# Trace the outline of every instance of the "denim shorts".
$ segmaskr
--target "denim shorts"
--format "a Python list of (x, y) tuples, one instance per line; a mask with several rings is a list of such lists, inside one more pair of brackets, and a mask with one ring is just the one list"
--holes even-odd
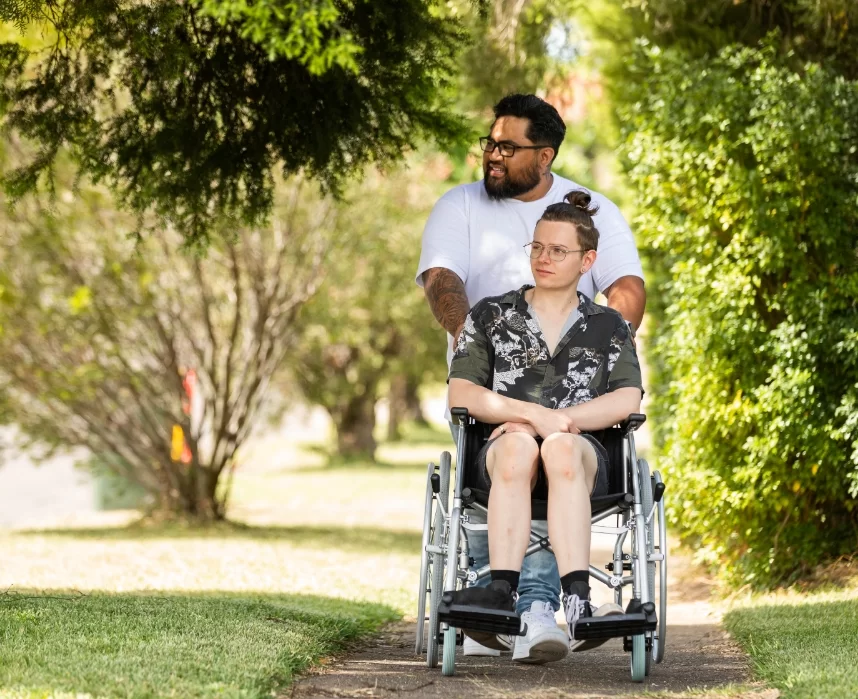
[[(597, 458), (597, 470), (593, 488), (590, 494), (591, 498), (608, 494), (608, 477), (609, 461), (606, 449), (593, 435), (582, 432), (579, 436), (587, 440), (594, 448)], [(480, 481), (486, 491), (490, 490), (491, 484), (491, 479), (487, 470), (487, 453), (489, 448), (499, 437), (488, 441), (479, 452), (478, 459), (478, 470)], [(548, 483), (541, 458), (540, 457), (537, 469), (537, 480), (533, 490), (533, 498), (542, 500), (547, 499)], [(536, 441), (537, 445), (541, 446), (543, 439), (537, 436)]]

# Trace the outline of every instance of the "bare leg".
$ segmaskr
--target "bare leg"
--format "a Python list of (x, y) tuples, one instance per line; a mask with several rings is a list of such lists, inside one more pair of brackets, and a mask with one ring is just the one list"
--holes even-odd
[(509, 570), (520, 571), (529, 540), (531, 513), (531, 491), (536, 479), (539, 450), (534, 438), (524, 432), (514, 432), (502, 435), (492, 445), (487, 454), (486, 465), (492, 483), (489, 496), (488, 511), (488, 532), (490, 565), (493, 570)]
[(567, 433), (556, 433), (546, 439), (541, 448), (541, 455), (549, 484), (548, 493), (548, 525), (549, 535), (561, 576), (576, 570), (585, 570), (589, 569), (591, 515), (590, 496), (595, 480), (597, 469), (597, 457), (593, 447), (585, 438)]

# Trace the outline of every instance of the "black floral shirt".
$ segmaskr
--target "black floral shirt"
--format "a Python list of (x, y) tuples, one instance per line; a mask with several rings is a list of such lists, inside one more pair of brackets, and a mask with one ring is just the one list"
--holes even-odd
[(532, 285), (499, 296), (482, 299), (471, 309), (459, 338), (451, 365), (449, 377), (464, 379), (515, 399), (539, 404), (554, 409), (571, 407), (622, 387), (635, 387), (643, 392), (640, 367), (629, 329), (617, 311), (594, 303), (579, 292), (579, 317), (559, 341), (554, 351), (550, 354), (537, 320), (529, 313), (524, 294)]

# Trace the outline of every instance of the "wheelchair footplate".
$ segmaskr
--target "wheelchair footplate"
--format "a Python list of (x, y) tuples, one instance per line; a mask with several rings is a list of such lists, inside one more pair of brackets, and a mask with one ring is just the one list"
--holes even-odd
[(629, 610), (624, 615), (614, 615), (599, 617), (587, 617), (578, 620), (575, 627), (575, 640), (603, 639), (638, 635), (657, 629), (657, 621), (654, 604), (648, 603)]
[(522, 630), (521, 619), (516, 613), (512, 612), (460, 604), (454, 604), (452, 592), (443, 593), (438, 609), (438, 621), (457, 628), (507, 635), (524, 635), (526, 628)]

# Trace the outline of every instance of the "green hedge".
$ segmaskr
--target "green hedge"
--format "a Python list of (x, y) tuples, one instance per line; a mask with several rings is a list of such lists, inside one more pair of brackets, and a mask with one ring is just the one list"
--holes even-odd
[(858, 85), (810, 64), (798, 73), (768, 48), (727, 48), (713, 56), (691, 59), (680, 51), (641, 44), (629, 67), (628, 92), (621, 110), (627, 167), (638, 196), (638, 232), (654, 276), (649, 287), (656, 338), (651, 355), (656, 356), (654, 421), (664, 469), (669, 476), (673, 526), (733, 582), (769, 585), (794, 579), (821, 561), (858, 549), (858, 227)]

